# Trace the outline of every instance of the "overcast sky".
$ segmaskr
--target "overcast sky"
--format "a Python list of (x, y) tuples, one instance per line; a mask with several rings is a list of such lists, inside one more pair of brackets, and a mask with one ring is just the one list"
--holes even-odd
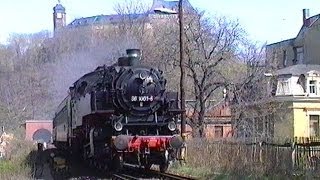
[[(238, 19), (241, 25), (248, 33), (251, 39), (255, 41), (271, 43), (295, 37), (297, 34), (302, 24), (302, 8), (310, 9), (310, 16), (320, 14), (320, 5), (319, 0), (189, 0), (194, 7), (205, 11), (211, 14), (223, 15), (234, 19)], [(58, 1), (56, 0), (1, 0), (0, 7), (0, 43), (5, 42), (10, 33), (35, 33), (44, 30), (52, 31), (53, 25), (52, 18), (53, 8)], [(114, 14), (113, 8), (115, 3), (126, 1), (124, 0), (61, 0), (61, 4), (65, 6), (67, 15), (67, 24), (76, 18), (105, 14)], [(152, 0), (145, 0), (148, 5), (152, 4)]]

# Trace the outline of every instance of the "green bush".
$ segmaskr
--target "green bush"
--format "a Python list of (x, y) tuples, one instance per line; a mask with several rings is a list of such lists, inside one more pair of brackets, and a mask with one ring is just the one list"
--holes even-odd
[(0, 178), (1, 180), (12, 179), (31, 179), (31, 173), (30, 160), (33, 160), (30, 156), (30, 152), (32, 151), (33, 147), (33, 145), (23, 140), (15, 140), (17, 139), (10, 141), (8, 148), (7, 155), (4, 159), (0, 160)]

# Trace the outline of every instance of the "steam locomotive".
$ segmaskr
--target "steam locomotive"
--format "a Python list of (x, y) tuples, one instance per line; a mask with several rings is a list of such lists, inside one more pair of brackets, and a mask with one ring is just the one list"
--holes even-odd
[(110, 66), (101, 66), (77, 80), (69, 89), (69, 94), (58, 107), (53, 122), (53, 143), (59, 149), (63, 149), (72, 153), (72, 156), (80, 157), (91, 164), (99, 168), (107, 168), (113, 170), (118, 170), (122, 168), (124, 162), (133, 164), (137, 164), (146, 168), (150, 168), (154, 164), (159, 165), (161, 171), (166, 171), (170, 161), (176, 159), (177, 150), (182, 146), (182, 139), (177, 128), (178, 117), (182, 112), (178, 104), (178, 92), (171, 92), (166, 90), (166, 80), (163, 75), (163, 72), (151, 67), (144, 66), (140, 63), (141, 59), (141, 53), (139, 49), (126, 49), (127, 55), (119, 58), (117, 63)]

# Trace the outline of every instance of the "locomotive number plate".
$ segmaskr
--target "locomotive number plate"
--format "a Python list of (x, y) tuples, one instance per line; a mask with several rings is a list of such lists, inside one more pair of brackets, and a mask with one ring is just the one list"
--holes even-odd
[(153, 96), (131, 96), (131, 101), (134, 102), (146, 102), (153, 101)]

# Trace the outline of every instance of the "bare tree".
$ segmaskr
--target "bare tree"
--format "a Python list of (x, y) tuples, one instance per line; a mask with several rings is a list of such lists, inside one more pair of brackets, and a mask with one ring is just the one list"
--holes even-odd
[(48, 118), (47, 113), (47, 103), (49, 102), (48, 82), (48, 75), (42, 66), (47, 60), (47, 55), (45, 51), (43, 51), (42, 45), (44, 41), (49, 36), (44, 32), (33, 34), (21, 34), (23, 35), (15, 34), (9, 39), (9, 43), (4, 50), (6, 54), (11, 54), (11, 56), (3, 56), (3, 61), (10, 61), (10, 66), (9, 70), (1, 72), (0, 81), (0, 98), (1, 100), (0, 107), (4, 107), (0, 109), (1, 116), (1, 123), (8, 128), (17, 128), (17, 126), (24, 122), (25, 119), (38, 118)]
[(116, 3), (114, 6), (114, 10), (115, 10), (117, 14), (126, 15), (131, 15), (144, 14), (148, 12), (150, 10), (151, 4), (149, 4), (143, 1), (137, 0), (126, 0), (121, 3)]
[(188, 77), (192, 80), (193, 86), (193, 91), (195, 99), (195, 103), (193, 109), (193, 114), (188, 123), (193, 127), (193, 131), (198, 132), (200, 137), (204, 136), (204, 132), (205, 123), (204, 121), (208, 102), (218, 90), (227, 85), (222, 74), (220, 72), (218, 65), (225, 61), (228, 61), (235, 58), (235, 53), (239, 43), (243, 40), (243, 32), (237, 22), (230, 21), (225, 18), (206, 19), (203, 15), (199, 13), (198, 16), (193, 16), (189, 22), (186, 31), (186, 54), (187, 62), (186, 66), (188, 69)]
[(238, 71), (238, 77), (230, 81), (230, 86), (228, 86), (232, 109), (233, 119), (233, 125), (236, 132), (235, 136), (239, 138), (260, 138), (266, 140), (272, 139), (274, 121), (281, 119), (281, 115), (277, 111), (282, 107), (283, 103), (276, 102), (271, 92), (272, 90), (268, 86), (271, 80), (264, 75), (267, 70), (265, 63), (265, 48), (264, 46), (260, 48), (258, 46), (248, 43), (243, 45), (243, 47), (239, 53), (239, 57), (245, 68)]

